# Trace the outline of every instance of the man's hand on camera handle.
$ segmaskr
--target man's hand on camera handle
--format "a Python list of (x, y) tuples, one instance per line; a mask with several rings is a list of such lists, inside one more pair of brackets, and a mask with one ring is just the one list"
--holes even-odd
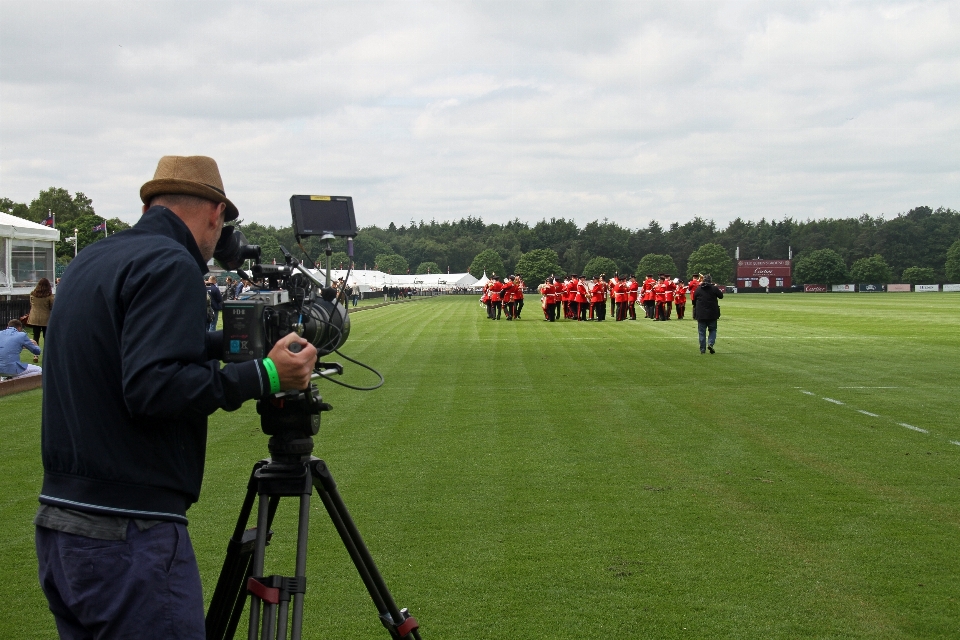
[[(268, 355), (275, 365), (280, 381), (281, 390), (296, 389), (306, 389), (310, 382), (312, 373), (317, 360), (317, 352), (315, 347), (306, 340), (294, 333), (290, 333), (277, 341)], [(297, 352), (291, 350), (292, 345), (300, 348)]]

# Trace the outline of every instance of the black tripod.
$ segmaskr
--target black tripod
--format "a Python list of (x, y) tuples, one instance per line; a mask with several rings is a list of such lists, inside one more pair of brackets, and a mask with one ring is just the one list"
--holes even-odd
[[(378, 611), (381, 622), (395, 640), (410, 638), (420, 640), (417, 621), (405, 610), (397, 607), (338, 491), (334, 480), (324, 461), (312, 456), (314, 435), (318, 433), (320, 421), (319, 413), (333, 408), (322, 401), (315, 385), (311, 384), (306, 391), (280, 393), (257, 403), (262, 429), (270, 438), (268, 445), (271, 458), (257, 462), (253, 468), (234, 534), (229, 543), (224, 563), (206, 618), (206, 636), (208, 640), (229, 640), (233, 638), (248, 596), (251, 601), (248, 640), (270, 640), (286, 638), (288, 621), (291, 640), (301, 640), (311, 493), (316, 490)], [(263, 576), (265, 549), (272, 534), (270, 528), (282, 496), (300, 497), (295, 576)], [(256, 494), (260, 496), (256, 528), (246, 529)], [(319, 365), (340, 370), (339, 365)], [(293, 601), (292, 618), (289, 609), (291, 597)]]

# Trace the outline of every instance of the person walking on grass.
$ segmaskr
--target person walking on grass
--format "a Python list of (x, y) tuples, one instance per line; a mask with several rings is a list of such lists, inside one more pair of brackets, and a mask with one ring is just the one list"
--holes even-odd
[(698, 323), (698, 329), (700, 353), (705, 353), (708, 349), (711, 354), (715, 353), (714, 347), (717, 330), (717, 322), (720, 316), (719, 299), (723, 298), (723, 289), (713, 284), (711, 274), (706, 274), (703, 278), (703, 282), (697, 289), (693, 296), (694, 318)]

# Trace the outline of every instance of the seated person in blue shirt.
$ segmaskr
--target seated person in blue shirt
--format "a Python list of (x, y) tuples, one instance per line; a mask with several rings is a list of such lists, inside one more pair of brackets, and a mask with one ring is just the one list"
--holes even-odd
[(36, 355), (40, 354), (41, 350), (35, 341), (29, 338), (23, 330), (22, 324), (17, 318), (9, 321), (7, 328), (0, 332), (0, 376), (7, 377), (23, 377), (41, 374), (41, 367), (31, 364), (25, 364), (20, 361), (20, 353), (23, 348)]

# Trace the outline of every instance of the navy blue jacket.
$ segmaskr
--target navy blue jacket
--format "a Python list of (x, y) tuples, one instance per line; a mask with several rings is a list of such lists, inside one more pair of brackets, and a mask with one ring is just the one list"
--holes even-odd
[(210, 298), (212, 311), (220, 312), (223, 308), (223, 298), (218, 285), (214, 283), (207, 286)]
[(693, 296), (693, 300), (694, 312), (693, 316), (695, 320), (707, 322), (711, 322), (718, 319), (721, 315), (718, 300), (723, 298), (724, 293), (723, 288), (711, 283), (703, 283), (698, 287)]
[(40, 503), (95, 513), (186, 522), (186, 509), (198, 499), (203, 474), (208, 416), (218, 409), (235, 410), (246, 400), (263, 396), (270, 387), (259, 360), (221, 366), (215, 353), (207, 353), (213, 335), (206, 332), (206, 289), (202, 279), (208, 268), (189, 229), (170, 209), (153, 206), (134, 227), (85, 247), (65, 271), (48, 327), (43, 384), (42, 455), (44, 474)]

